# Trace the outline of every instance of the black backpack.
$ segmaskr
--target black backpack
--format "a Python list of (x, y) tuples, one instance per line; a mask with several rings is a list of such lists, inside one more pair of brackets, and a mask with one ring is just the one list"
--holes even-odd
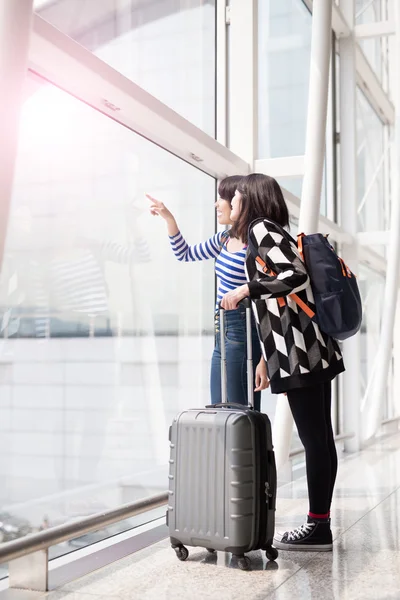
[[(335, 339), (344, 340), (356, 334), (360, 330), (362, 319), (362, 303), (356, 277), (337, 254), (328, 240), (328, 236), (319, 233), (309, 235), (299, 234), (297, 246), (302, 257), (309, 275), (315, 301), (316, 311), (314, 318), (322, 331)], [(250, 252), (266, 273), (272, 273), (258, 254), (250, 235), (253, 225), (265, 219), (259, 219), (250, 225), (248, 240)], [(295, 244), (296, 242), (288, 232), (275, 222), (271, 221), (281, 232), (284, 236)], [(291, 298), (304, 310), (304, 304), (294, 293)], [(309, 307), (307, 313), (311, 316)], [(281, 306), (283, 299), (279, 299)]]

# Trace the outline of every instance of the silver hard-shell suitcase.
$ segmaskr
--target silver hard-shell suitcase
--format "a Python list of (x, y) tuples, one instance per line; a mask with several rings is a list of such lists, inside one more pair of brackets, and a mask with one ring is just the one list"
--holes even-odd
[(240, 568), (248, 569), (251, 563), (244, 553), (258, 549), (264, 549), (268, 559), (275, 560), (279, 552), (272, 546), (275, 524), (275, 511), (277, 480), (270, 421), (267, 415), (253, 411), (253, 379), (251, 321), (251, 303), (246, 300), (248, 407), (227, 403), (226, 368), (226, 358), (224, 338), (224, 310), (220, 310), (221, 330), (221, 375), (223, 404), (183, 411), (175, 418), (170, 430), (169, 501), (167, 515), (171, 544), (180, 560), (186, 560), (189, 554), (186, 545), (205, 547), (210, 553), (218, 550), (232, 553)]

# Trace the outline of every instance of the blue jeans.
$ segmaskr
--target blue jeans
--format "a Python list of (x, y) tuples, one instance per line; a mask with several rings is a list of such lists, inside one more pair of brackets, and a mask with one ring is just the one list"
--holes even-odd
[[(225, 311), (225, 332), (227, 379), (227, 394), (229, 402), (247, 405), (247, 354), (246, 331), (246, 317), (244, 308), (240, 306), (237, 310)], [(220, 339), (220, 328), (219, 317), (217, 317), (215, 346), (212, 358), (210, 384), (212, 405), (222, 402), (221, 385), (221, 362)], [(261, 350), (255, 323), (252, 315), (252, 337), (253, 359), (253, 379), (255, 383), (255, 370), (261, 358)], [(256, 410), (260, 411), (261, 392), (254, 392), (254, 406)]]

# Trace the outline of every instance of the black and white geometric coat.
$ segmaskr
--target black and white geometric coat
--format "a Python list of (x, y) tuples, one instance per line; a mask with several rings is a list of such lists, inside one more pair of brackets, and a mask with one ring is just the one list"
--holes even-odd
[[(303, 311), (289, 295), (294, 293), (315, 312), (314, 298), (306, 268), (295, 243), (283, 235), (275, 224), (267, 220), (256, 222), (249, 233), (251, 243), (265, 263), (277, 275), (266, 275), (248, 250), (246, 260), (246, 273), (263, 352), (273, 393), (280, 393), (296, 388), (309, 386), (331, 380), (345, 368), (338, 342), (321, 331), (316, 322)], [(285, 305), (279, 306), (277, 299), (282, 297), (286, 300)]]

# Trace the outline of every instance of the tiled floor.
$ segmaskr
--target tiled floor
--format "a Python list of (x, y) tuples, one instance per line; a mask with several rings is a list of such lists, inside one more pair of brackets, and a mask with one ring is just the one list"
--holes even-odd
[[(140, 600), (329, 600), (400, 600), (400, 438), (399, 434), (341, 462), (332, 516), (335, 541), (333, 553), (281, 553), (277, 563), (267, 563), (259, 551), (252, 554), (252, 572), (243, 572), (230, 566), (230, 555), (208, 555), (203, 549), (192, 549), (188, 562), (180, 563), (170, 549), (167, 541), (158, 544), (42, 597), (48, 600), (97, 600), (101, 599)], [(277, 530), (302, 523), (307, 508), (305, 483), (303, 479), (280, 489), (277, 519)]]

